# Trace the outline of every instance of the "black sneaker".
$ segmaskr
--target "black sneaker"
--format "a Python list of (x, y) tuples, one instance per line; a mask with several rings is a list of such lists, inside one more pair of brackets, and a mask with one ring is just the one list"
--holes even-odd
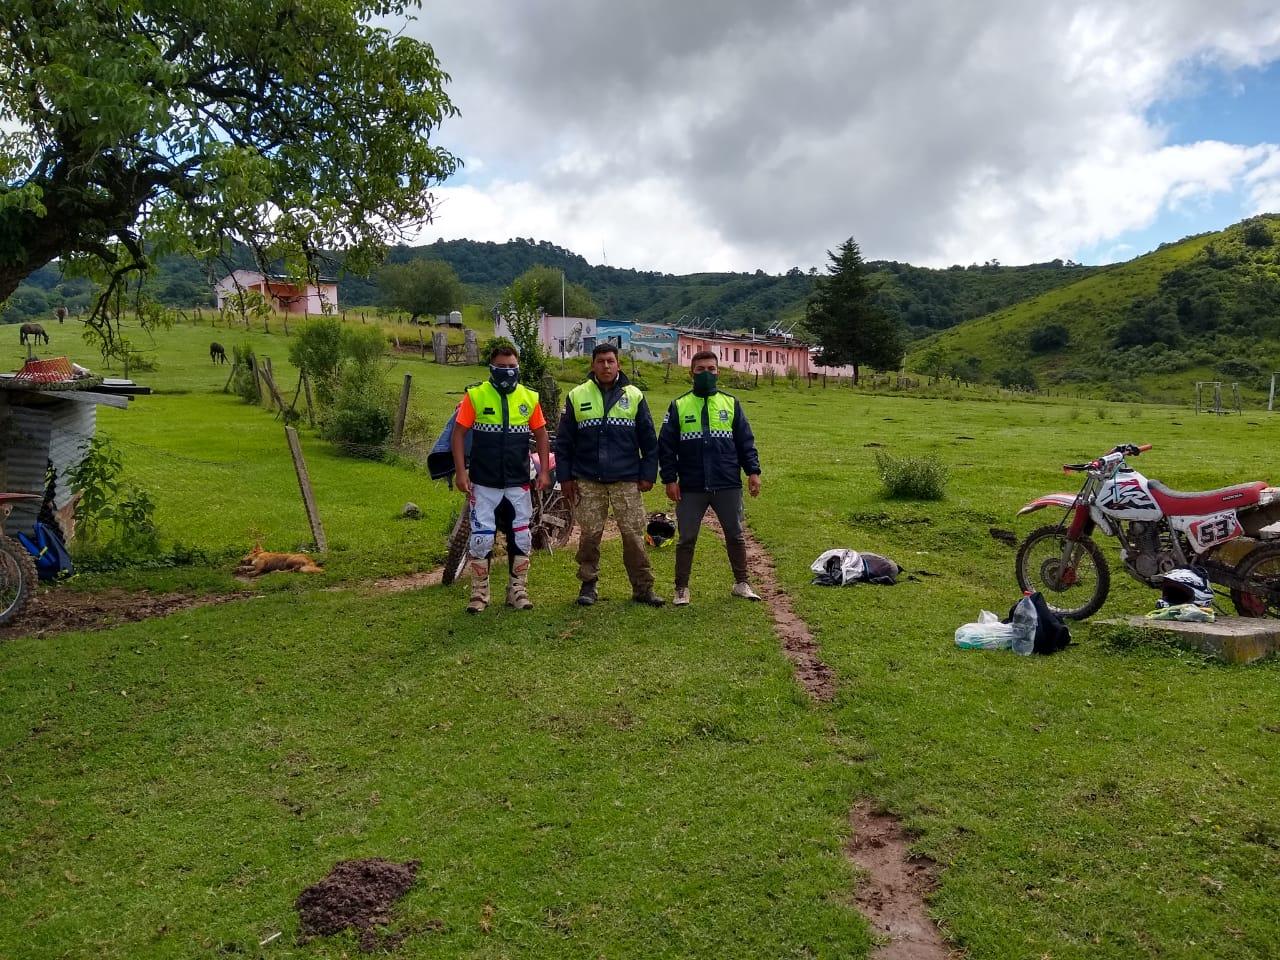
[(665, 599), (658, 595), (650, 588), (647, 592), (641, 593), (633, 594), (633, 602), (647, 605), (653, 607), (661, 607), (666, 603)]
[(597, 581), (584, 581), (581, 585), (577, 599), (577, 604), (583, 606), (590, 606), (595, 604), (598, 598), (597, 593)]

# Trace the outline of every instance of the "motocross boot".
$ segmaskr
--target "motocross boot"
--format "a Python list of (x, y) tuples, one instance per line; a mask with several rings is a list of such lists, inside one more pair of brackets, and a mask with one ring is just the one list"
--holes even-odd
[(507, 605), (519, 610), (529, 610), (534, 607), (527, 593), (527, 578), (531, 559), (527, 556), (521, 555), (513, 558), (506, 598)]
[(490, 561), (486, 559), (474, 559), (470, 560), (471, 586), (470, 602), (466, 608), (468, 614), (477, 614), (485, 610), (490, 600), (490, 584), (489, 579)]

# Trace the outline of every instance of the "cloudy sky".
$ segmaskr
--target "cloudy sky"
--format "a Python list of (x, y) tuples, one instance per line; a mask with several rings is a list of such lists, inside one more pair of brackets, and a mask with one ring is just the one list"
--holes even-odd
[(1280, 3), (1270, 0), (1115, 0), (1107, 3), (995, 0), (958, 4), (932, 0), (646, 0), (428, 0), (407, 31), (432, 43), (452, 79), (450, 94), (463, 114), (442, 128), (438, 140), (464, 159), (467, 167), (441, 190), (437, 219), (421, 238), (548, 239), (599, 263), (673, 272), (824, 266), (827, 251), (852, 234), (867, 257), (938, 266), (995, 260), (1012, 264), (1063, 257), (1093, 263), (1127, 259), (1170, 239), (1223, 226), (1259, 211), (1280, 212)]

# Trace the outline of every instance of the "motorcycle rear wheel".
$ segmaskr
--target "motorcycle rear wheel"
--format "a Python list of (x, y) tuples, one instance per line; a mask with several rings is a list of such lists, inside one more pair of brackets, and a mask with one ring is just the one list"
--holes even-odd
[[(1245, 555), (1237, 569), (1237, 575), (1245, 584), (1245, 588), (1231, 589), (1231, 599), (1238, 614), (1247, 617), (1280, 617), (1280, 544), (1267, 544), (1256, 548)], [(1249, 586), (1254, 586), (1257, 590), (1250, 590)]]
[(1016, 573), (1018, 584), (1023, 591), (1039, 591), (1049, 607), (1061, 617), (1082, 621), (1100, 610), (1109, 592), (1111, 573), (1097, 544), (1087, 537), (1075, 542), (1074, 564), (1067, 577), (1059, 575), (1062, 554), (1068, 543), (1065, 531), (1057, 525), (1048, 525), (1033, 530), (1019, 546), (1016, 561)]
[(0, 626), (6, 625), (18, 618), (28, 605), (34, 593), (37, 581), (37, 572), (31, 556), (21, 544), (0, 534)]

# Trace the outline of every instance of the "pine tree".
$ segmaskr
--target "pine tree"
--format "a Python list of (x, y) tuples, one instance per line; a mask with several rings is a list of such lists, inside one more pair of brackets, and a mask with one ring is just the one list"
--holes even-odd
[(829, 366), (853, 365), (856, 384), (860, 365), (882, 370), (898, 369), (902, 361), (904, 350), (899, 322), (873, 305), (871, 288), (857, 242), (851, 237), (840, 246), (838, 253), (829, 251), (830, 262), (827, 275), (817, 277), (806, 310), (805, 325), (820, 347), (817, 363)]

